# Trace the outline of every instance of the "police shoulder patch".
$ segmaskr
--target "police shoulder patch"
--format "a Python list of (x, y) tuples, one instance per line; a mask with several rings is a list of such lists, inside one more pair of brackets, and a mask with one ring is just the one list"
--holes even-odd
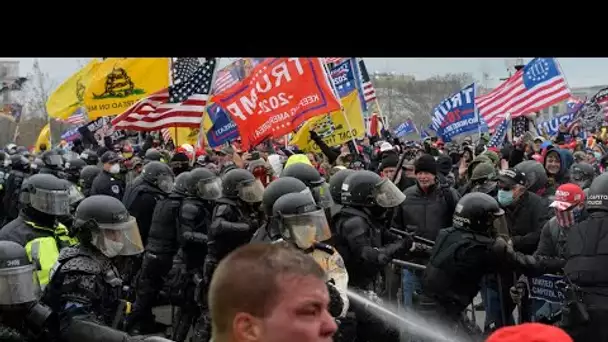
[(120, 193), (120, 189), (118, 185), (112, 185), (111, 188), (112, 192), (116, 194), (119, 194)]

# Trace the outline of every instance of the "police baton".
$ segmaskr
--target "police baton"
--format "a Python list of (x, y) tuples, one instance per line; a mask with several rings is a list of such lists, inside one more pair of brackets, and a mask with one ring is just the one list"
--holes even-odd
[(405, 268), (419, 270), (425, 270), (427, 266), (423, 265), (414, 263), (398, 259), (392, 259), (392, 263), (395, 265)]
[(400, 230), (396, 228), (390, 228), (388, 231), (401, 236), (408, 236), (410, 237), (416, 242), (431, 246), (435, 246), (435, 242), (431, 240), (426, 239), (406, 232), (407, 231)]
[(394, 183), (399, 173), (402, 172), (402, 168), (406, 158), (406, 152), (402, 153), (398, 163), (397, 166), (396, 171), (393, 175), (391, 181), (393, 183)]

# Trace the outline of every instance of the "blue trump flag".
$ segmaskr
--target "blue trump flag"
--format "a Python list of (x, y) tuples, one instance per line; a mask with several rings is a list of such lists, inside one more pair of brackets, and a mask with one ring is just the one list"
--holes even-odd
[(334, 83), (338, 92), (340, 99), (346, 96), (356, 89), (355, 73), (354, 68), (352, 63), (352, 59), (347, 59), (342, 62), (334, 66), (330, 71), (331, 76)]
[(579, 103), (574, 107), (569, 108), (568, 112), (564, 114), (559, 115), (548, 120), (541, 122), (537, 124), (538, 131), (546, 133), (549, 136), (554, 136), (558, 134), (560, 124), (563, 124), (567, 127), (574, 120), (579, 109), (582, 107), (583, 103)]
[(212, 148), (218, 147), (239, 137), (239, 133), (236, 125), (219, 104), (214, 103), (209, 106), (208, 111), (211, 120), (213, 124), (210, 130), (206, 132), (207, 139), (209, 144)]
[(431, 127), (436, 131), (438, 136), (441, 136), (444, 142), (450, 142), (455, 136), (466, 134), (470, 134), (478, 131), (479, 122), (475, 104), (475, 84), (473, 83), (447, 98), (442, 101), (439, 105), (435, 107), (431, 114), (432, 118)]
[(417, 128), (411, 119), (408, 119), (397, 127), (394, 132), (396, 136), (397, 137), (401, 137), (406, 135), (407, 134), (417, 132)]

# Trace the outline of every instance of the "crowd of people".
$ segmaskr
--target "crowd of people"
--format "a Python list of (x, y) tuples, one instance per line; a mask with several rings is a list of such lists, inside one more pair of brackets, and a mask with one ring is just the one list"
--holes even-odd
[[(130, 140), (87, 147), (77, 140), (72, 146), (40, 147), (40, 154), (10, 143), (0, 154), (0, 195), (3, 200), (0, 212), (0, 305), (1, 339), (20, 341), (159, 341), (161, 333), (175, 341), (216, 342), (249, 341), (433, 341), (428, 337), (390, 324), (364, 302), (351, 300), (350, 291), (380, 305), (397, 296), (404, 307), (435, 326), (447, 327), (456, 341), (501, 341), (511, 340), (526, 341), (521, 332), (513, 333), (514, 324), (541, 323), (545, 326), (525, 329), (536, 334), (550, 324), (560, 327), (547, 333), (547, 341), (591, 341), (608, 341), (608, 329), (601, 323), (608, 314), (608, 275), (604, 261), (607, 256), (608, 175), (602, 174), (608, 161), (601, 138), (552, 140), (527, 135), (505, 142), (500, 149), (489, 146), (486, 135), (447, 144), (436, 138), (408, 142), (387, 136), (368, 137), (336, 147), (327, 146), (313, 130), (309, 135), (322, 153), (304, 152), (271, 139), (244, 152), (238, 142), (215, 149), (196, 149), (190, 145), (173, 146), (150, 134), (142, 141)], [(540, 300), (530, 293), (529, 279), (546, 274), (563, 276), (560, 304)], [(387, 286), (387, 265), (406, 260), (396, 286)], [(152, 309), (169, 303), (172, 307), (170, 327), (159, 323)], [(486, 311), (482, 327), (466, 315), (467, 308)], [(483, 303), (472, 304), (479, 294)]]

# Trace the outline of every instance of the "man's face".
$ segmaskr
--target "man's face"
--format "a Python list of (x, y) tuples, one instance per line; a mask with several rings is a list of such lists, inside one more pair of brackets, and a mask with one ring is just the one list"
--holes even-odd
[(421, 188), (425, 189), (434, 184), (435, 184), (435, 177), (436, 176), (431, 173), (422, 171), (416, 173), (416, 178)]
[(410, 178), (414, 178), (416, 177), (414, 167), (410, 165), (406, 166), (405, 167), (405, 173), (406, 177)]
[(538, 140), (535, 140), (534, 143), (534, 151), (538, 153), (539, 151), (540, 153), (542, 141)]
[(555, 153), (550, 153), (547, 157), (545, 163), (545, 167), (549, 174), (555, 175), (559, 173), (561, 166), (560, 160)]
[(396, 171), (396, 167), (385, 167), (382, 172), (382, 176), (385, 178), (392, 179), (394, 176)]
[(270, 314), (260, 322), (261, 330), (256, 341), (263, 342), (313, 342), (332, 341), (332, 337), (337, 329), (337, 325), (328, 311), (329, 297), (326, 285), (322, 280), (312, 276), (294, 276), (278, 280), (281, 289), (277, 304)]

